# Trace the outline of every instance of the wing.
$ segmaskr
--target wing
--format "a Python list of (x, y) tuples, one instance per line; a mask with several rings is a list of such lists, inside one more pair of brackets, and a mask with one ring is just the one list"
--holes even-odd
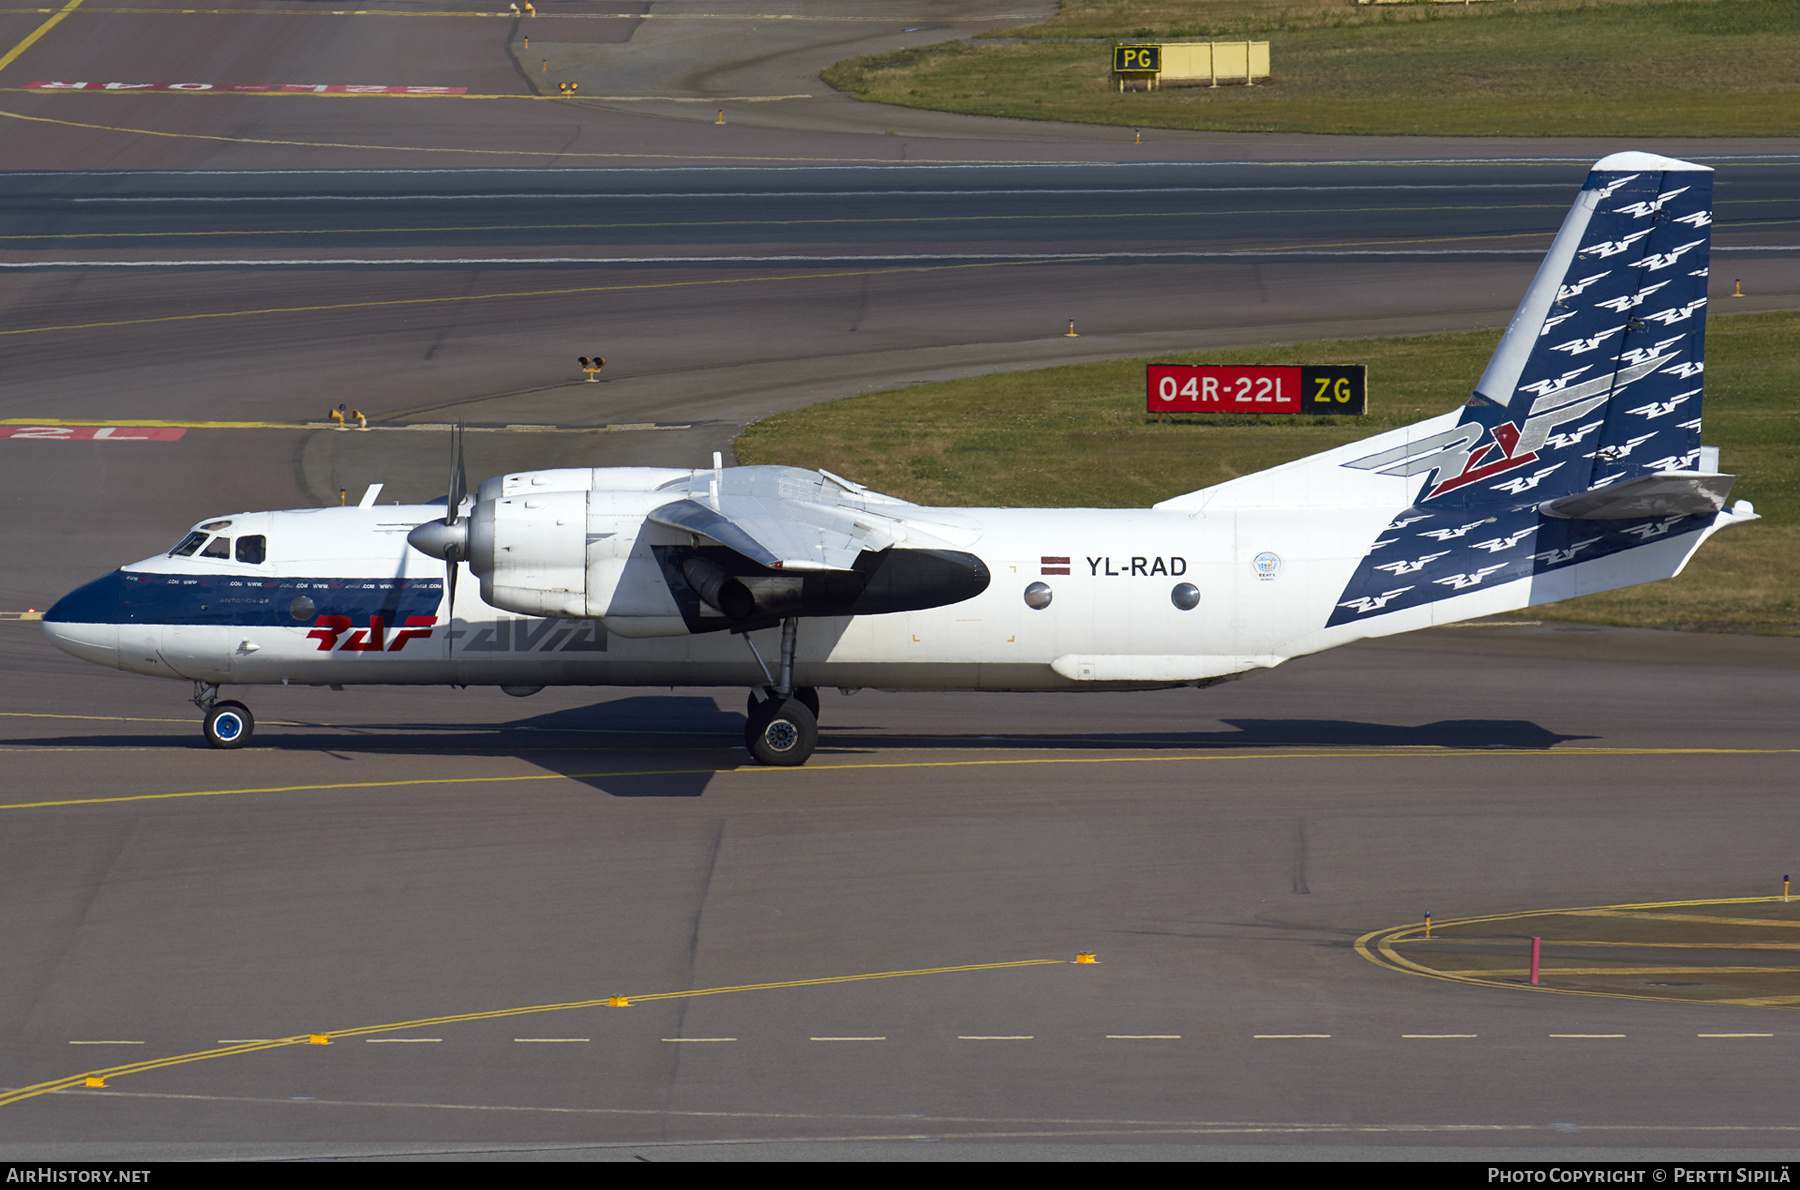
[(865, 551), (882, 551), (910, 536), (894, 514), (914, 506), (869, 492), (854, 484), (821, 473), (783, 467), (737, 467), (716, 472), (702, 471), (677, 486), (687, 488), (686, 494), (648, 513), (651, 522), (701, 537), (732, 550), (771, 570), (850, 571)]

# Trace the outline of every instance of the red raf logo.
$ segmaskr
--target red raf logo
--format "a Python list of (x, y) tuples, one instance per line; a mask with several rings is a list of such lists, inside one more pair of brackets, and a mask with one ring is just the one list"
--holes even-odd
[[(397, 652), (414, 639), (429, 638), (438, 619), (434, 616), (408, 616), (404, 625), (390, 642), (385, 639), (386, 625), (383, 616), (372, 616), (368, 628), (353, 628), (351, 617), (338, 615), (320, 615), (315, 622), (315, 627), (306, 634), (308, 638), (318, 640), (318, 651)], [(350, 633), (349, 638), (339, 643), (345, 633)]]

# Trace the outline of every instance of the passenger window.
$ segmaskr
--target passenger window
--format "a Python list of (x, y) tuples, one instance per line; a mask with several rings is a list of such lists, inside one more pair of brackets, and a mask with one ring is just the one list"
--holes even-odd
[(262, 535), (245, 535), (236, 539), (236, 558), (239, 563), (260, 564), (264, 562), (266, 554), (266, 538)]
[(193, 555), (207, 537), (206, 533), (195, 531), (188, 534), (174, 547), (168, 552), (170, 557), (187, 557)]
[(229, 560), (231, 539), (223, 536), (217, 536), (212, 539), (201, 553), (202, 557), (225, 559)]

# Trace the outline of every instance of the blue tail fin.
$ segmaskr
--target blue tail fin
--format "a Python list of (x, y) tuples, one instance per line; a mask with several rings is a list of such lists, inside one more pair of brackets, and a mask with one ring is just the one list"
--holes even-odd
[(1426, 476), (1414, 501), (1421, 508), (1498, 504), (1531, 490), (1541, 499), (1579, 492), (1647, 472), (1695, 468), (1698, 458), (1711, 209), (1711, 169), (1632, 151), (1608, 157), (1596, 164), (1458, 423), (1452, 430), (1351, 464), (1390, 474)]
[(1712, 521), (1679, 503), (1649, 527), (1656, 499), (1607, 501), (1582, 494), (1624, 483), (1635, 493), (1668, 482), (1647, 477), (1699, 470), (1705, 315), (1710, 242), (1712, 170), (1648, 153), (1627, 151), (1596, 163), (1483, 376), (1454, 423), (1341, 464), (1418, 483), (1411, 504), (1377, 540), (1344, 593), (1332, 623), (1448, 598), (1475, 586), (1491, 587), (1597, 559), (1658, 537), (1700, 530)]

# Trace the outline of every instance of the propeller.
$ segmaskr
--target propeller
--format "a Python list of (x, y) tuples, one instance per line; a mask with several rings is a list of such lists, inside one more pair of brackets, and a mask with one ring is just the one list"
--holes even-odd
[(446, 564), (446, 621), (453, 620), (459, 562), (467, 559), (469, 547), (467, 518), (461, 516), (461, 505), (467, 493), (463, 445), (463, 424), (459, 421), (452, 429), (452, 457), (447, 496), (447, 515), (440, 520), (423, 523), (413, 529), (408, 535), (409, 544), (430, 556), (442, 559)]

